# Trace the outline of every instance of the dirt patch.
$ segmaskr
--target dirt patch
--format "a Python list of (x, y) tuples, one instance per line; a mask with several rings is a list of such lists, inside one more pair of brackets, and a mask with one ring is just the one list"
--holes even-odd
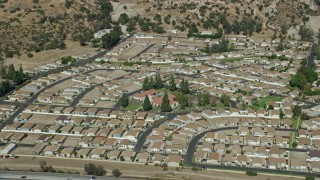
[(36, 140), (39, 138), (40, 134), (28, 134), (28, 136), (24, 138), (21, 142), (21, 144), (36, 144)]
[(320, 26), (320, 16), (310, 16), (309, 18), (309, 22), (306, 24), (309, 25), (314, 32), (319, 32)]
[(30, 147), (17, 147), (16, 149), (12, 151), (12, 154), (24, 154), (25, 155), (32, 154), (32, 149), (34, 148)]
[(308, 157), (307, 152), (295, 152), (291, 151), (289, 155), (290, 159), (297, 159), (304, 160), (305, 161)]
[(50, 125), (55, 124), (55, 120), (57, 116), (53, 115), (35, 115), (35, 114), (29, 119), (29, 123), (38, 124), (46, 124)]
[(66, 41), (67, 49), (65, 50), (50, 50), (44, 51), (37, 53), (33, 52), (33, 56), (34, 57), (30, 58), (26, 56), (28, 55), (24, 54), (19, 57), (16, 57), (4, 60), (4, 64), (6, 65), (13, 64), (17, 67), (21, 66), (26, 70), (33, 71), (34, 67), (51, 63), (53, 63), (65, 56), (76, 56), (91, 53), (95, 53), (88, 47), (86, 47), (80, 46), (78, 42), (68, 41)]
[(116, 102), (108, 101), (98, 101), (95, 106), (95, 107), (108, 108), (113, 108)]
[(69, 137), (71, 136), (67, 137), (64, 143), (63, 142), (63, 146), (76, 147), (78, 144), (80, 140), (80, 137)]

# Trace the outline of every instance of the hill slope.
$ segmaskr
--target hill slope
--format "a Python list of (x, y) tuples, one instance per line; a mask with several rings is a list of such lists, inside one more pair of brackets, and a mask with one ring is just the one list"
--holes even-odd
[(65, 49), (68, 41), (84, 42), (89, 41), (93, 38), (93, 34), (99, 30), (109, 28), (118, 20), (122, 13), (126, 13), (130, 19), (122, 19), (124, 25), (129, 25), (128, 31), (135, 29), (143, 31), (153, 31), (162, 33), (169, 29), (177, 29), (187, 34), (198, 33), (205, 30), (216, 32), (231, 34), (239, 34), (272, 36), (274, 31), (280, 31), (285, 35), (290, 27), (297, 27), (307, 22), (309, 14), (316, 15), (318, 8), (314, 0), (272, 0), (220, 0), (216, 1), (200, 0), (118, 0), (32, 0), (0, 0), (0, 59), (4, 57), (12, 58), (15, 55), (25, 54), (29, 52), (37, 52), (52, 49)]
[(85, 41), (92, 39), (93, 33), (100, 29), (109, 28), (111, 20), (110, 15), (112, 11), (112, 6), (109, 2), (102, 0), (88, 0), (84, 1), (68, 0), (11, 0), (7, 2), (4, 0), (0, 0), (0, 37), (2, 41), (0, 45), (0, 52), (3, 56), (10, 57), (14, 55), (31, 51), (39, 52), (40, 51), (59, 48), (62, 49), (66, 48), (64, 40)]

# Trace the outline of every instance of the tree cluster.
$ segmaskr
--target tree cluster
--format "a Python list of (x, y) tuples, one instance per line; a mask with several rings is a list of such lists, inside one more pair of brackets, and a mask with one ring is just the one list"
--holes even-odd
[(210, 104), (210, 98), (211, 96), (207, 93), (202, 93), (198, 94), (198, 106), (205, 106)]
[(102, 35), (101, 42), (101, 46), (104, 48), (109, 48), (114, 46), (119, 42), (121, 38), (120, 38), (122, 34), (121, 27), (117, 25), (115, 26), (114, 26), (112, 30), (108, 33), (103, 36)]
[(229, 43), (228, 39), (224, 38), (222, 38), (219, 43), (220, 44), (212, 44), (209, 50), (211, 51), (209, 52), (217, 53), (222, 52), (226, 52), (230, 51), (229, 44)]
[[(240, 21), (238, 20), (231, 22), (227, 19), (227, 13), (220, 14), (213, 12), (211, 12), (208, 18), (202, 21), (202, 26), (206, 29), (215, 28), (213, 29), (218, 29), (218, 32), (210, 37), (214, 39), (222, 37), (223, 31), (225, 34), (229, 34), (233, 33), (236, 34), (240, 34), (241, 32), (245, 35), (247, 35), (251, 36), (254, 32), (258, 33), (262, 31), (263, 25), (260, 20), (256, 17), (254, 19), (248, 16), (244, 16)], [(193, 36), (198, 32), (195, 24), (191, 23), (189, 27), (188, 37), (189, 36)], [(222, 25), (222, 29), (220, 28)], [(204, 37), (207, 38), (209, 37)]]
[(176, 95), (175, 100), (180, 104), (180, 108), (183, 109), (184, 109), (190, 106), (191, 104), (189, 101), (189, 97), (187, 95), (180, 93), (176, 93)]
[(149, 90), (154, 88), (156, 89), (160, 89), (164, 87), (164, 83), (162, 79), (161, 78), (160, 74), (156, 74), (155, 78), (154, 80), (152, 76), (150, 79), (147, 76), (144, 80), (143, 85), (142, 89), (143, 87), (143, 90)]
[(189, 84), (188, 80), (185, 80), (183, 78), (180, 84), (180, 89), (183, 94), (189, 94), (190, 93)]
[(139, 25), (141, 30), (143, 31), (147, 31), (152, 30), (157, 33), (161, 33), (159, 34), (165, 33), (165, 32), (164, 28), (159, 24), (161, 23), (157, 23), (157, 24), (153, 22), (148, 18), (143, 18), (145, 19), (139, 18), (138, 21), (137, 21)]
[(302, 40), (309, 41), (311, 41), (312, 40), (313, 32), (312, 30), (304, 26), (300, 26), (299, 32), (299, 36), (300, 35)]
[(66, 57), (62, 57), (61, 60), (61, 64), (67, 65), (65, 64), (71, 64), (76, 62), (76, 59), (70, 56), (64, 56)]
[(0, 76), (2, 79), (9, 80), (14, 84), (12, 85), (18, 85), (22, 83), (27, 79), (28, 79), (28, 74), (27, 74), (23, 72), (23, 68), (20, 66), (19, 70), (15, 70), (15, 68), (12, 63), (8, 68), (2, 66), (0, 70)]
[(91, 163), (87, 164), (85, 164), (84, 167), (84, 171), (87, 173), (85, 174), (99, 176), (103, 176), (107, 173), (103, 166), (100, 165), (96, 166), (95, 164)]
[(289, 83), (291, 84), (289, 85), (293, 87), (297, 87), (301, 90), (306, 91), (310, 91), (312, 86), (311, 85), (312, 83), (318, 79), (318, 74), (314, 69), (314, 68), (309, 69), (305, 66), (302, 65), (297, 72), (291, 79)]

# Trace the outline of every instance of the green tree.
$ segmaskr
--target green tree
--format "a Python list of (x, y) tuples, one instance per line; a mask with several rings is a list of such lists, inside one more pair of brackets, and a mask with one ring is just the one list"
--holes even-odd
[(120, 99), (120, 103), (122, 107), (127, 107), (129, 103), (129, 98), (127, 93), (123, 93), (122, 97)]
[(230, 100), (229, 96), (228, 96), (225, 94), (224, 93), (221, 97), (221, 101), (224, 105), (225, 106), (229, 107), (230, 105)]
[(128, 23), (128, 25), (126, 30), (129, 34), (130, 33), (136, 29), (136, 21), (134, 19), (130, 19)]
[(203, 94), (203, 99), (202, 97), (203, 101), (204, 106), (205, 105), (209, 105), (210, 103), (210, 95), (208, 93), (204, 93), (206, 94)]
[(300, 72), (296, 72), (298, 73), (294, 75), (289, 82), (290, 86), (294, 87), (298, 87), (299, 89), (304, 90), (306, 85), (308, 84), (308, 80), (305, 75)]
[(143, 103), (143, 110), (146, 111), (152, 110), (152, 108), (153, 108), (149, 98), (149, 96), (146, 96)]
[(8, 68), (8, 72), (7, 77), (12, 80), (13, 77), (15, 76), (16, 72), (14, 67), (13, 64), (10, 64)]
[(277, 47), (276, 46), (276, 51), (283, 51), (284, 50), (284, 46), (282, 38), (281, 40)]
[(203, 106), (204, 105), (203, 100), (203, 95), (202, 94), (198, 94), (197, 98), (198, 100), (198, 106)]
[(168, 100), (168, 95), (166, 92), (163, 97), (160, 109), (161, 109), (161, 112), (171, 112), (172, 110), (171, 106), (170, 105), (169, 98)]
[(156, 14), (153, 19), (153, 20), (158, 21), (159, 24), (163, 23), (162, 22), (162, 16), (160, 14)]
[(156, 74), (155, 79), (155, 87), (156, 89), (160, 89), (164, 87), (163, 81), (162, 80), (160, 74)]
[(296, 148), (297, 146), (297, 142), (293, 142), (292, 144), (292, 148)]
[(189, 100), (188, 96), (181, 93), (177, 93), (175, 99), (180, 105), (180, 108), (183, 109), (187, 108), (189, 105)]
[(210, 48), (210, 51), (214, 53), (224, 52), (228, 52), (229, 50), (229, 43), (228, 39), (227, 39), (223, 37), (220, 41), (219, 44), (212, 44)]
[(299, 105), (295, 105), (292, 110), (293, 116), (293, 117), (297, 118), (301, 115), (302, 111), (301, 107)]
[(8, 80), (4, 80), (6, 81), (2, 81), (0, 84), (0, 96), (3, 96), (8, 92), (14, 87)]
[(118, 21), (119, 24), (124, 25), (129, 22), (129, 18), (127, 14), (126, 13), (122, 13), (119, 18)]
[(185, 80), (183, 78), (180, 84), (180, 88), (182, 93), (185, 94), (189, 94), (190, 93), (189, 84), (188, 80)]
[(156, 84), (156, 82), (155, 82), (153, 77), (151, 76), (148, 86), (149, 89), (155, 88)]
[(159, 25), (156, 25), (154, 29), (155, 32), (161, 34), (165, 33), (165, 31), (163, 27)]
[(233, 22), (232, 29), (235, 34), (240, 34), (241, 28), (240, 24), (238, 20), (236, 20)]
[(66, 0), (65, 3), (65, 7), (68, 9), (72, 6), (73, 2), (73, 0)]
[(269, 105), (268, 108), (268, 110), (274, 110), (274, 106), (273, 105)]
[(304, 26), (300, 26), (299, 35), (301, 36), (302, 40), (308, 41), (312, 40), (313, 34), (314, 32), (310, 29)]
[(194, 22), (192, 23), (191, 24), (189, 28), (188, 35), (188, 36), (192, 36), (194, 34), (198, 33), (198, 29), (196, 24)]
[(173, 75), (172, 74), (170, 79), (169, 86), (169, 90), (171, 91), (175, 91), (177, 89), (176, 86), (175, 80)]
[(120, 37), (122, 34), (121, 27), (119, 25), (115, 25), (117, 26), (114, 26), (112, 30), (108, 33), (103, 36), (102, 35), (101, 42), (101, 46), (104, 48), (109, 48), (115, 45), (120, 41)]
[(149, 82), (149, 78), (147, 77), (146, 76), (143, 82), (142, 89), (145, 90), (149, 90), (150, 89)]
[(6, 79), (7, 77), (7, 71), (5, 67), (3, 66), (2, 65), (0, 72), (0, 76), (2, 79)]
[(285, 114), (284, 114), (283, 110), (280, 110), (280, 114), (279, 117), (280, 119), (284, 119), (285, 118)]
[(205, 94), (201, 93), (197, 95), (198, 99), (198, 105), (200, 106), (204, 106), (210, 104), (210, 95), (207, 93), (203, 93)]

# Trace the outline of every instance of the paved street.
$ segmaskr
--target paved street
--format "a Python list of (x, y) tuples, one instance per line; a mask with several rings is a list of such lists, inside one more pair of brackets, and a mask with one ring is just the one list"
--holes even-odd
[[(230, 170), (240, 170), (242, 171), (251, 170), (263, 172), (276, 173), (282, 173), (298, 175), (307, 176), (313, 176), (316, 174), (314, 173), (305, 172), (291, 171), (276, 170), (270, 169), (256, 168), (252, 168), (236, 166), (213, 165), (211, 164), (201, 164), (193, 162), (193, 156), (196, 151), (196, 146), (199, 141), (206, 133), (211, 132), (217, 132), (227, 130), (237, 129), (239, 127), (226, 127), (222, 128), (219, 128), (206, 131), (197, 135), (190, 141), (186, 155), (184, 157), (184, 164), (187, 166), (195, 167), (196, 166), (200, 168), (208, 168)], [(306, 150), (299, 150), (295, 149), (295, 151), (304, 152), (306, 152)]]
[[(53, 173), (41, 172), (32, 172), (8, 171), (0, 171), (0, 179), (9, 180), (21, 179), (22, 176), (26, 176), (26, 179), (30, 180), (65, 180), (69, 179), (76, 180), (87, 180), (91, 178), (93, 176), (86, 175), (66, 174)], [(126, 180), (126, 178), (105, 177), (99, 177), (96, 179), (109, 180)]]

